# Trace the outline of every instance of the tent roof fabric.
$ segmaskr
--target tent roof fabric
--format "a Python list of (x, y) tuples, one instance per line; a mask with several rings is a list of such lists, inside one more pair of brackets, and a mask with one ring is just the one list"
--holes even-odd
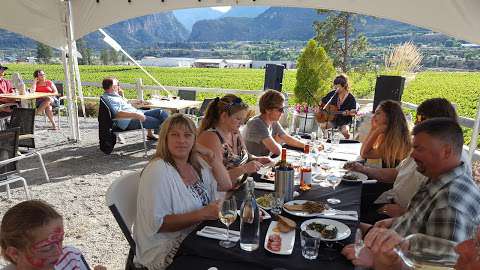
[(100, 28), (128, 19), (169, 10), (215, 6), (273, 6), (315, 8), (346, 11), (390, 19), (422, 27), (473, 43), (480, 44), (480, 1), (476, 0), (337, 0), (259, 0), (255, 1), (247, 0), (204, 0), (200, 2), (196, 0), (165, 0), (164, 2), (148, 0), (135, 0), (130, 2), (126, 0), (96, 0), (2, 0), (2, 7), (0, 11), (0, 28), (21, 34), (56, 48), (63, 48), (67, 45), (66, 28), (66, 1), (70, 1), (72, 5), (74, 38), (77, 39)]

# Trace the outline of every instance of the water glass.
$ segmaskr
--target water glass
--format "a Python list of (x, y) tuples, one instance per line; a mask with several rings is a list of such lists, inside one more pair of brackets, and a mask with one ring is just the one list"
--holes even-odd
[(320, 238), (316, 238), (311, 236), (307, 231), (302, 231), (300, 232), (301, 240), (301, 244), (302, 254), (304, 258), (311, 260), (316, 259), (318, 255), (318, 251), (320, 243)]
[(284, 197), (278, 195), (276, 193), (271, 201), (271, 212), (272, 214), (277, 215), (281, 214), (283, 205), (284, 203)]
[(332, 133), (332, 138), (331, 142), (334, 147), (337, 147), (339, 145), (340, 141), (340, 134), (338, 130), (336, 129), (332, 131), (333, 135)]

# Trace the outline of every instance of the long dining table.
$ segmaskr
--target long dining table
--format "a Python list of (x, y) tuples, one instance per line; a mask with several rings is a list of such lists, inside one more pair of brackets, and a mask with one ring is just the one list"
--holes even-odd
[[(351, 232), (350, 236), (342, 241), (330, 242), (321, 241), (318, 258), (313, 260), (307, 260), (302, 255), (300, 239), (300, 225), (309, 218), (294, 216), (283, 211), (282, 214), (298, 223), (295, 230), (295, 241), (292, 255), (281, 255), (273, 254), (264, 248), (265, 237), (270, 223), (274, 218), (262, 221), (260, 227), (260, 244), (257, 250), (250, 252), (240, 249), (239, 242), (232, 248), (224, 248), (219, 245), (219, 240), (198, 236), (196, 232), (206, 226), (212, 226), (222, 228), (226, 227), (219, 221), (206, 221), (197, 226), (183, 241), (172, 263), (167, 269), (173, 270), (180, 269), (209, 269), (213, 267), (220, 269), (246, 269), (250, 270), (261, 269), (293, 270), (298, 269), (331, 269), (340, 270), (354, 269), (353, 265), (340, 253), (342, 248), (349, 243), (353, 243), (358, 221), (336, 220), (350, 227)], [(358, 182), (343, 182), (334, 190), (330, 187), (323, 187), (319, 185), (313, 185), (311, 190), (302, 193), (294, 200), (308, 200), (325, 202), (327, 198), (334, 197), (341, 200), (340, 204), (334, 205), (334, 209), (356, 211), (360, 214), (362, 183)], [(240, 189), (235, 192), (239, 209), (245, 195), (244, 189)], [(238, 216), (236, 220), (229, 228), (233, 230), (239, 230), (240, 219)], [(269, 191), (255, 189), (255, 193), (257, 197), (269, 192)]]

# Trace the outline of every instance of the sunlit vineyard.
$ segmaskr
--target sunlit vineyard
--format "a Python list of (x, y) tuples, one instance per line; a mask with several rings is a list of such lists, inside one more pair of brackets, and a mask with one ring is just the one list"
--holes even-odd
[[(417, 104), (428, 98), (435, 97), (444, 97), (454, 102), (460, 115), (474, 119), (480, 91), (480, 72), (421, 72), (412, 80), (408, 84), (404, 91), (403, 100), (409, 102)], [(220, 88), (252, 90), (263, 89), (264, 70), (258, 69), (209, 69), (187, 68), (169, 68), (147, 67), (148, 71), (159, 81), (166, 86)], [(89, 82), (100, 82), (105, 76), (115, 76), (123, 83), (135, 83), (136, 78), (142, 78), (145, 85), (154, 85), (153, 81), (146, 76), (141, 70), (133, 66), (80, 66), (82, 81)], [(9, 69), (7, 73), (7, 77), (13, 72), (19, 72), (25, 80), (32, 79), (32, 72), (39, 67), (45, 71), (49, 79), (62, 81), (64, 77), (62, 65), (43, 65), (9, 64)], [(350, 77), (352, 85), (352, 90), (357, 97), (372, 97), (375, 84), (375, 74), (371, 73), (367, 74), (351, 73)], [(283, 89), (291, 94), (295, 85), (296, 70), (286, 70), (283, 82)], [(102, 93), (102, 89), (87, 86), (84, 91), (85, 96), (98, 96)], [(244, 97), (249, 104), (255, 104), (255, 96)], [(199, 94), (196, 98), (201, 99), (207, 96), (211, 97), (215, 94)], [(132, 90), (127, 93), (129, 97), (134, 97), (136, 93)], [(466, 141), (469, 142), (469, 136), (466, 136)]]

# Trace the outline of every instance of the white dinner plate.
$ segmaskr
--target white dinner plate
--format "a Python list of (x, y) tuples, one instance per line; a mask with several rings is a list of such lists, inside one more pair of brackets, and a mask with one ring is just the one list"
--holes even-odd
[[(318, 216), (319, 213), (310, 213), (303, 211), (291, 211), (286, 209), (284, 205), (283, 208), (283, 210), (288, 213), (295, 216), (304, 217), (313, 217)], [(308, 201), (306, 200), (293, 200), (283, 204), (286, 205), (303, 204)]]
[[(350, 228), (346, 225), (338, 221), (328, 219), (316, 218), (314, 219), (310, 219), (302, 223), (300, 227), (301, 229), (306, 231), (311, 235), (314, 237), (319, 237), (321, 240), (326, 241), (339, 241), (347, 238), (350, 236), (351, 232)], [(332, 225), (336, 227), (337, 229), (337, 237), (333, 239), (326, 239), (322, 237), (321, 237), (320, 233), (310, 230), (307, 229), (307, 225), (308, 225), (314, 222), (319, 223), (327, 225)]]
[[(292, 254), (294, 246), (295, 240), (295, 229), (287, 233), (275, 232), (273, 230), (277, 225), (277, 221), (272, 221), (269, 227), (265, 237), (264, 248), (268, 251), (275, 254), (284, 255), (288, 255)], [(268, 243), (268, 239), (271, 234), (278, 234), (281, 238), (281, 247), (280, 251), (273, 251), (267, 248)]]
[(351, 174), (349, 175), (354, 175), (359, 179), (355, 180), (344, 179), (342, 175), (342, 181), (349, 182), (362, 182), (368, 180), (368, 176), (362, 173), (354, 171), (350, 171), (346, 173), (343, 175)]
[(259, 207), (265, 210), (269, 210), (272, 208), (269, 206), (263, 206), (258, 203), (258, 199), (261, 197), (257, 197), (259, 198), (256, 198), (256, 200), (258, 207)]

